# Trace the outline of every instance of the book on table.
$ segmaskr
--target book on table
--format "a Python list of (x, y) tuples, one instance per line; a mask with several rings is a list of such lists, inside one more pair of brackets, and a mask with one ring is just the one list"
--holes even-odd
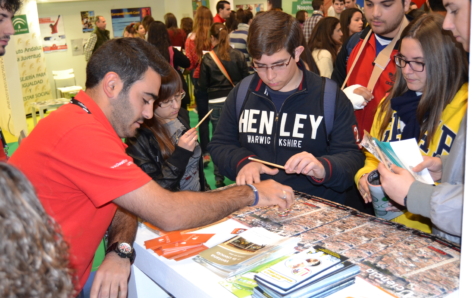
[(350, 285), (351, 282), (360, 271), (359, 267), (348, 261), (348, 258), (317, 245), (311, 249), (305, 250), (270, 267), (257, 274), (255, 278), (261, 289), (274, 297), (308, 297), (320, 294), (342, 285)]
[(254, 227), (232, 238), (204, 251), (194, 258), (195, 261), (210, 269), (222, 277), (230, 277), (248, 271), (258, 265), (277, 257), (292, 253), (299, 240), (298, 238), (286, 237), (280, 236), (261, 227)]

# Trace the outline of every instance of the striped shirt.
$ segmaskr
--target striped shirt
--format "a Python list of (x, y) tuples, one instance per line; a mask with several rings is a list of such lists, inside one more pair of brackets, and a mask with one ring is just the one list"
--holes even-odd
[(238, 50), (242, 52), (245, 56), (247, 63), (249, 72), (252, 73), (253, 71), (251, 67), (251, 59), (248, 52), (247, 47), (247, 40), (249, 28), (249, 24), (240, 23), (238, 26), (237, 30), (234, 31), (230, 33), (229, 38), (230, 36), (230, 43), (233, 48)]

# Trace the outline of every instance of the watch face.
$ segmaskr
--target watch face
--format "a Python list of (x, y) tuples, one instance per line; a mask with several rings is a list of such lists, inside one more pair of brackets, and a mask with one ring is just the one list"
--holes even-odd
[(131, 246), (127, 243), (120, 243), (118, 246), (118, 250), (123, 253), (125, 254), (129, 254), (133, 251), (132, 250)]

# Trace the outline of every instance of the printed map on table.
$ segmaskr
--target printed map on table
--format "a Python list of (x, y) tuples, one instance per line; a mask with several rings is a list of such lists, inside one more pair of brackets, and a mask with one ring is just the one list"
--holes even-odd
[(276, 207), (256, 208), (249, 207), (234, 213), (230, 217), (250, 227), (263, 227), (282, 236), (294, 236), (300, 238), (300, 244), (295, 248), (299, 251), (307, 249), (316, 244), (343, 255), (353, 262), (361, 267), (360, 277), (397, 297), (415, 298), (424, 297), (442, 297), (456, 290), (459, 284), (460, 249), (458, 245), (434, 236), (405, 227), (399, 224), (376, 218), (359, 212), (351, 208), (319, 198), (296, 192), (296, 202), (287, 216), (280, 216)]

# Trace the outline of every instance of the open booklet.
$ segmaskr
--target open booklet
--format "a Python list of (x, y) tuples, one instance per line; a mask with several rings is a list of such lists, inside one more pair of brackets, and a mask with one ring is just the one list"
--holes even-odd
[(422, 171), (416, 173), (411, 169), (423, 161), (423, 158), (415, 138), (391, 142), (382, 142), (373, 137), (366, 131), (364, 131), (364, 136), (360, 146), (365, 148), (379, 160), (387, 165), (387, 169), (393, 164), (409, 171), (417, 181), (428, 184), (434, 184), (434, 182), (427, 168)]

